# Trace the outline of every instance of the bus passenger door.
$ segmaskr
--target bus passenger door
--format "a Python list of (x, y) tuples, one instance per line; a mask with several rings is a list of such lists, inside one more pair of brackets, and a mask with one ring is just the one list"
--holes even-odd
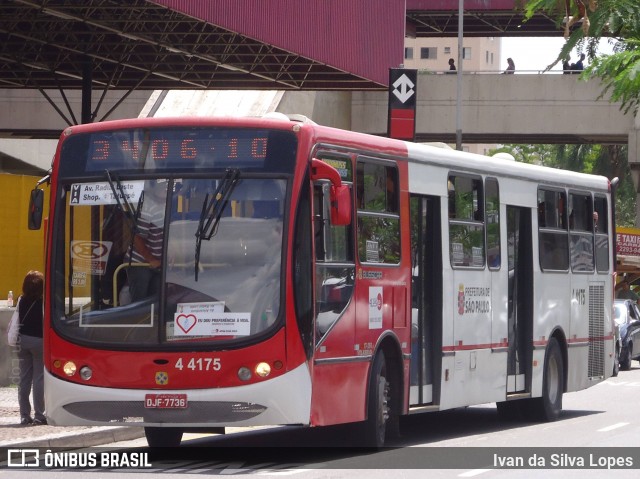
[(531, 392), (532, 354), (533, 316), (533, 263), (531, 209), (512, 206), (507, 206), (508, 288), (508, 348), (507, 371), (507, 395), (525, 393)]
[[(366, 377), (355, 368), (365, 368), (365, 361), (354, 361), (355, 323), (355, 307), (352, 300), (355, 282), (355, 270), (352, 225), (333, 225), (330, 220), (330, 184), (324, 181), (315, 183), (313, 187), (313, 239), (315, 254), (314, 270), (315, 300), (314, 335), (313, 343), (314, 353), (312, 373), (312, 393), (311, 416), (314, 425), (324, 425), (351, 422), (364, 419), (365, 387), (355, 378)], [(349, 398), (337, 407), (335, 398)]]
[(442, 343), (442, 299), (443, 293), (440, 197), (412, 195), (411, 201), (412, 301), (411, 359), (410, 364), (410, 405), (429, 404), (438, 404), (440, 396), (439, 392)]

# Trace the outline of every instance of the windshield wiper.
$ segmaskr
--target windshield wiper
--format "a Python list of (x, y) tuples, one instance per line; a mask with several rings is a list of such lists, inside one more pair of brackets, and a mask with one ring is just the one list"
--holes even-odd
[(202, 240), (208, 241), (216, 234), (219, 223), (230, 197), (240, 178), (240, 170), (236, 168), (227, 169), (216, 190), (211, 196), (207, 193), (203, 202), (202, 209), (197, 230), (195, 234), (196, 238), (195, 261), (195, 280), (198, 281), (199, 260)]

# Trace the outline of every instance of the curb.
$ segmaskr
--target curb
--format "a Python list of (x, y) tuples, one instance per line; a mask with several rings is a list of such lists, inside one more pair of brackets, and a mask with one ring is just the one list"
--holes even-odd
[[(51, 447), (78, 448), (105, 445), (111, 443), (136, 439), (144, 437), (144, 429), (141, 427), (118, 427), (104, 426), (85, 431), (72, 431), (64, 433), (53, 433), (38, 438), (26, 439), (4, 442), (1, 445), (4, 450), (8, 447)], [(4, 454), (0, 451), (0, 456)], [(1, 460), (5, 459), (0, 457)]]

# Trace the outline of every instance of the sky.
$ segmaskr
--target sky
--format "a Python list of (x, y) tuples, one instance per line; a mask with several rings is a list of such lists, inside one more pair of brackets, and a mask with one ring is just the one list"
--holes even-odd
[[(540, 37), (522, 38), (504, 37), (502, 40), (502, 63), (501, 68), (506, 70), (507, 64), (506, 59), (510, 57), (514, 60), (516, 71), (532, 71), (532, 72), (545, 70), (547, 66), (556, 59), (564, 43), (564, 38), (560, 37)], [(611, 53), (612, 50), (607, 41), (606, 39), (600, 42), (600, 50), (604, 53)], [(575, 51), (572, 52), (570, 62), (573, 63), (579, 59), (579, 54)], [(557, 64), (552, 70), (562, 70), (562, 64)], [(589, 63), (585, 60), (585, 66)]]

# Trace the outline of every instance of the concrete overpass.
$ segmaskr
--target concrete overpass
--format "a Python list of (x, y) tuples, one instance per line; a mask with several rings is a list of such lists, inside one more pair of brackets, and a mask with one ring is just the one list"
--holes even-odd
[[(603, 88), (599, 81), (582, 81), (578, 75), (546, 74), (518, 74), (512, 75), (464, 73), (461, 103), (461, 125), (464, 143), (626, 143), (630, 131), (635, 129), (633, 115), (625, 115), (616, 103), (610, 103), (608, 97), (598, 100)], [(440, 141), (455, 143), (456, 121), (456, 76), (445, 74), (419, 74), (417, 89), (417, 118), (416, 133), (417, 141)], [(351, 126), (353, 130), (376, 134), (387, 134), (387, 92), (352, 92)]]
[[(513, 75), (466, 73), (463, 77), (461, 108), (461, 123), (463, 143), (602, 143), (629, 144), (630, 163), (636, 161), (638, 154), (638, 131), (640, 123), (632, 114), (625, 115), (616, 103), (609, 102), (608, 97), (600, 99), (603, 87), (599, 81), (583, 81), (576, 75), (548, 74), (517, 74)], [(360, 92), (300, 91), (285, 91), (269, 102), (272, 111), (303, 114), (321, 124), (384, 136), (387, 130), (387, 93), (375, 91)], [(418, 76), (417, 93), (417, 141), (437, 141), (455, 143), (456, 121), (456, 75), (423, 73)], [(0, 115), (0, 132), (10, 132), (15, 137), (54, 138), (68, 125), (39, 92), (32, 90), (0, 90), (0, 103), (4, 114)], [(163, 116), (193, 114), (202, 115), (223, 113), (220, 108), (221, 101), (183, 100), (164, 96), (163, 101), (172, 101), (174, 106), (170, 109), (164, 108)], [(147, 107), (152, 92), (136, 91), (111, 114), (109, 118), (136, 117)], [(217, 95), (220, 99), (233, 92), (193, 91), (194, 95)], [(71, 92), (69, 99), (71, 107), (80, 105), (79, 92)], [(210, 110), (190, 111), (186, 105), (211, 105)], [(109, 111), (109, 105), (117, 103), (118, 98), (106, 97), (103, 111)], [(175, 95), (188, 95), (188, 91), (177, 91)], [(248, 92), (236, 92), (242, 96)], [(161, 111), (156, 104), (154, 110)]]

